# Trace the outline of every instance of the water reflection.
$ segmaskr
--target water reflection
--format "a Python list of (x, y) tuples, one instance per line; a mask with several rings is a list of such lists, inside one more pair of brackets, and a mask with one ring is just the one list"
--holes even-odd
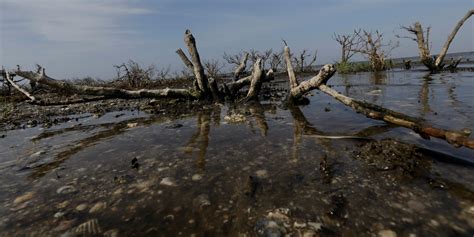
[(430, 84), (433, 79), (430, 75), (431, 74), (426, 74), (428, 75), (423, 76), (423, 79), (421, 87), (419, 94), (419, 98), (421, 105), (421, 116), (424, 117), (430, 112), (432, 111), (430, 107), (429, 101), (430, 87), (429, 89)]

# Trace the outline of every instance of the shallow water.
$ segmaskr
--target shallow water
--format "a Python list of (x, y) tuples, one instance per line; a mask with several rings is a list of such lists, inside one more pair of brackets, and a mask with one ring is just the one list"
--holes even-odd
[[(288, 233), (326, 236), (341, 235), (374, 235), (394, 232), (401, 236), (447, 236), (460, 235), (471, 236), (474, 232), (474, 167), (474, 151), (466, 148), (456, 148), (439, 139), (425, 140), (410, 130), (366, 118), (318, 91), (313, 91), (308, 106), (287, 108), (275, 102), (232, 107), (218, 105), (177, 117), (164, 114), (155, 115), (133, 112), (113, 112), (98, 118), (87, 114), (50, 128), (32, 128), (2, 132), (5, 137), (0, 139), (0, 233), (7, 236), (75, 234), (117, 236), (236, 235), (244, 233), (250, 236)], [(423, 71), (398, 71), (379, 74), (365, 73), (343, 76), (336, 75), (330, 82), (334, 89), (344, 94), (414, 116), (446, 129), (474, 129), (474, 72), (443, 73), (427, 77)], [(371, 142), (394, 137), (394, 148), (387, 147), (387, 155), (400, 156), (382, 161), (373, 160), (370, 153), (361, 153)], [(411, 144), (432, 151), (422, 156), (411, 153)], [(321, 135), (354, 136), (359, 138), (343, 139), (324, 139)], [(286, 88), (286, 82), (276, 83), (272, 87)]]

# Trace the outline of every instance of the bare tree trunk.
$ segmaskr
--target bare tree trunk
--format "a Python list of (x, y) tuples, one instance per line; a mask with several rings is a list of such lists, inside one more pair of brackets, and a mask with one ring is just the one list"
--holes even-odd
[(435, 62), (435, 64), (438, 68), (443, 62), (444, 58), (448, 51), (449, 47), (453, 40), (455, 36), (459, 30), (466, 20), (474, 14), (474, 9), (470, 9), (464, 16), (456, 25), (452, 32), (448, 37), (448, 38), (443, 47)]
[[(425, 124), (423, 120), (418, 118), (414, 118), (370, 103), (359, 101), (341, 94), (326, 85), (327, 82), (335, 72), (334, 66), (329, 64), (324, 66), (316, 76), (309, 80), (303, 82), (295, 87), (291, 85), (291, 98), (297, 99), (304, 95), (307, 92), (313, 89), (317, 89), (331, 96), (337, 100), (350, 107), (358, 113), (364, 114), (367, 117), (379, 120), (405, 127), (413, 130), (421, 135), (422, 137), (427, 138), (430, 136), (447, 140), (448, 142), (457, 146), (463, 146), (474, 149), (474, 140), (469, 139), (466, 133), (453, 131), (436, 128), (428, 124)], [(291, 64), (291, 60), (285, 56), (286, 64)], [(291, 82), (291, 72), (288, 72), (290, 77), (290, 84)]]
[(290, 82), (290, 87), (293, 88), (298, 86), (298, 82), (291, 62), (291, 56), (290, 49), (287, 45), (285, 41), (284, 42), (285, 45), (284, 50), (284, 57), (286, 64)]
[(172, 89), (168, 88), (164, 89), (157, 89), (149, 90), (145, 89), (135, 90), (128, 90), (110, 87), (83, 86), (74, 84), (66, 81), (56, 80), (46, 75), (43, 68), (40, 73), (29, 71), (23, 71), (19, 70), (15, 71), (15, 74), (32, 81), (58, 89), (60, 89), (70, 93), (86, 94), (120, 98), (171, 98), (197, 98), (197, 95), (186, 89)]
[(13, 79), (8, 71), (4, 70), (4, 76), (7, 81), (16, 89), (22, 93), (26, 96), (32, 101), (30, 102), (35, 102), (36, 100), (36, 98), (30, 94), (25, 90), (16, 84), (13, 80)]
[(240, 63), (236, 69), (235, 68), (234, 76), (234, 80), (238, 80), (240, 76), (244, 71), (246, 67), (247, 62), (249, 55), (249, 53), (247, 52), (245, 52), (243, 57)]
[(190, 55), (191, 55), (191, 61), (193, 65), (193, 69), (200, 91), (205, 95), (203, 96), (208, 96), (210, 90), (207, 76), (205, 75), (204, 71), (196, 45), (196, 43), (195, 39), (190, 30), (186, 30), (184, 40), (187, 47)]
[(247, 95), (245, 99), (248, 101), (249, 100), (254, 100), (258, 98), (258, 95), (260, 91), (264, 75), (262, 67), (262, 59), (258, 58), (256, 62), (255, 62), (253, 66), (252, 77)]
[(194, 71), (194, 68), (192, 63), (187, 57), (181, 48), (179, 48), (176, 52), (186, 66), (188, 68)]

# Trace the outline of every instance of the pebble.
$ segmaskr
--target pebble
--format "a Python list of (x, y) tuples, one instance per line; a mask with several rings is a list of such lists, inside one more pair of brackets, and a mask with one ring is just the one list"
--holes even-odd
[(88, 206), (88, 205), (84, 203), (79, 205), (75, 208), (76, 210), (77, 211), (84, 211)]
[(265, 169), (256, 171), (256, 173), (255, 173), (257, 177), (262, 178), (266, 178), (268, 177), (268, 173), (267, 170), (263, 170)]
[(389, 230), (385, 229), (387, 230), (382, 230), (378, 232), (378, 236), (381, 237), (397, 237), (396, 231), (395, 233), (393, 230)]
[(103, 210), (104, 208), (105, 210), (106, 204), (105, 202), (99, 202), (95, 204), (89, 211), (89, 213), (95, 213)]
[(73, 193), (77, 191), (74, 187), (70, 185), (65, 185), (67, 186), (63, 186), (57, 189), (57, 194), (66, 194)]
[(35, 196), (35, 193), (33, 192), (28, 192), (24, 194), (20, 196), (16, 197), (13, 203), (16, 205), (30, 200)]
[(194, 174), (192, 177), (193, 182), (194, 181), (198, 181), (202, 179), (202, 175), (198, 174)]
[(304, 228), (308, 225), (304, 222), (295, 221), (293, 225), (295, 228)]
[(127, 123), (127, 127), (130, 128), (132, 128), (137, 127), (138, 123)]
[(314, 229), (316, 231), (320, 230), (322, 226), (322, 223), (312, 222), (308, 222), (308, 225)]
[(63, 216), (64, 216), (65, 212), (58, 212), (54, 214), (54, 218), (59, 218)]
[(177, 186), (177, 185), (174, 179), (170, 177), (165, 177), (167, 178), (163, 178), (160, 183), (160, 185), (169, 186)]
[(64, 201), (56, 205), (58, 206), (55, 206), (59, 209), (62, 209), (68, 206), (70, 202), (66, 200), (67, 201)]
[(194, 206), (198, 208), (202, 208), (206, 206), (210, 206), (211, 204), (210, 199), (209, 201), (209, 196), (205, 194), (200, 194), (202, 195), (197, 196), (193, 201)]

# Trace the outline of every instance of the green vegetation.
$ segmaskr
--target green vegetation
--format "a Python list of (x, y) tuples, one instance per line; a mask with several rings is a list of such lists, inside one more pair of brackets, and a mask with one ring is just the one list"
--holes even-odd
[(342, 63), (337, 63), (336, 66), (337, 72), (341, 73), (342, 74), (347, 74), (359, 72), (366, 72), (371, 71), (371, 67), (369, 63), (367, 62), (340, 62)]

